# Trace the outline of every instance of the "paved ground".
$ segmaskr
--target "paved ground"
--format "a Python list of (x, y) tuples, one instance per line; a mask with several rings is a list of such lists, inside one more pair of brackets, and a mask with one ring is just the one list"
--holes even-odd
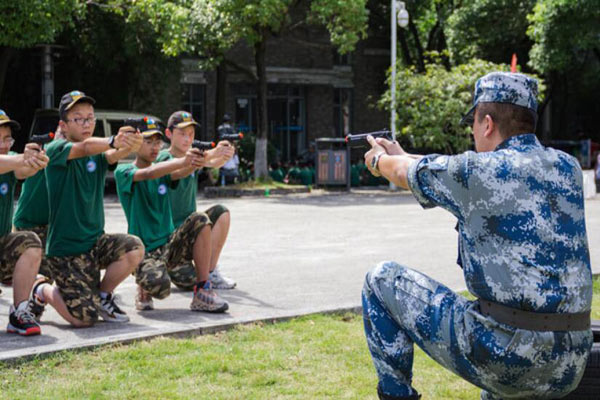
[[(3, 325), (0, 334), (0, 360), (4, 360), (67, 349), (169, 334), (208, 331), (247, 321), (282, 318), (309, 313), (356, 307), (360, 306), (360, 292), (365, 274), (378, 260), (392, 259), (425, 272), (454, 289), (464, 289), (462, 271), (455, 265), (457, 236), (454, 230), (455, 220), (450, 214), (440, 209), (424, 210), (406, 193), (370, 192), (348, 194), (327, 194), (219, 200), (231, 210), (233, 220), (229, 240), (221, 257), (222, 272), (238, 281), (238, 289), (220, 292), (230, 302), (230, 311), (222, 316), (189, 312), (190, 294), (174, 290), (169, 298), (155, 302), (156, 311), (138, 313), (133, 307), (135, 286), (133, 278), (128, 278), (117, 290), (122, 305), (133, 321), (127, 324), (98, 323), (95, 327), (81, 330), (69, 328), (53, 310), (48, 310), (43, 319), (43, 336), (28, 338), (5, 334)], [(586, 202), (587, 221), (594, 273), (600, 273), (600, 196)], [(114, 197), (106, 199), (106, 232), (126, 232), (126, 222), (122, 211)], [(11, 288), (2, 287), (3, 293), (0, 297), (0, 324), (6, 324), (12, 295)], [(199, 199), (200, 210), (216, 202)]]

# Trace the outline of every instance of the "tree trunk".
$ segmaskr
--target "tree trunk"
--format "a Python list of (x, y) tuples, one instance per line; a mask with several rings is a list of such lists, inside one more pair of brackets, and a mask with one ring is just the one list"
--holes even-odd
[(216, 89), (214, 124), (214, 140), (218, 140), (218, 135), (217, 128), (220, 124), (224, 114), (226, 111), (227, 81), (227, 67), (224, 60), (217, 66), (216, 71), (217, 76), (216, 79), (217, 82)]
[(266, 38), (264, 34), (261, 40), (254, 45), (255, 60), (258, 80), (257, 87), (258, 130), (256, 139), (254, 169), (254, 175), (255, 179), (268, 176), (267, 159), (268, 122), (267, 103), (267, 92), (266, 61)]
[(420, 72), (424, 72), (425, 70), (424, 53), (419, 36), (417, 28), (412, 19), (409, 19), (409, 28), (414, 38), (417, 51), (417, 70)]
[(2, 46), (0, 49), (0, 99), (2, 98), (3, 90), (4, 85), (9, 64), (15, 52), (16, 48)]
[(398, 37), (401, 47), (402, 54), (406, 65), (409, 66), (413, 65), (412, 57), (411, 57), (409, 49), (403, 29), (399, 29), (398, 32)]

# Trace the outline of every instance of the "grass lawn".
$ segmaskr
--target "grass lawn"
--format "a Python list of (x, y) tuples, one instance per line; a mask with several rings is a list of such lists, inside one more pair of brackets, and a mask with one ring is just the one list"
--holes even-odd
[[(276, 324), (256, 324), (241, 326), (227, 332), (185, 339), (163, 338), (126, 345), (107, 346), (91, 351), (62, 352), (44, 358), (11, 364), (0, 364), (0, 399), (79, 399), (83, 398), (108, 399), (293, 399), (375, 399), (376, 377), (365, 342), (360, 316), (353, 314), (339, 315), (314, 315)], [(413, 384), (423, 395), (423, 399), (478, 399), (480, 390), (443, 369), (417, 349), (414, 366), (415, 376)], [(600, 279), (596, 277), (594, 285), (593, 319), (600, 319)]]

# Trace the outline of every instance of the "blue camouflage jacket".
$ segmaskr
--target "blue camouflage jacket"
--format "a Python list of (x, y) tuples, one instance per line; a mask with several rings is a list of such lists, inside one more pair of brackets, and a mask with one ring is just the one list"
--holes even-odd
[(529, 311), (546, 312), (575, 313), (591, 310), (592, 278), (585, 223), (582, 171), (576, 159), (564, 152), (542, 146), (533, 133), (508, 138), (492, 152), (475, 153), (471, 151), (452, 156), (431, 154), (411, 165), (408, 175), (409, 186), (417, 199), (424, 208), (439, 206), (449, 211), (457, 217), (459, 238), (459, 263), (463, 268), (468, 290), (479, 298), (494, 301), (511, 307)]

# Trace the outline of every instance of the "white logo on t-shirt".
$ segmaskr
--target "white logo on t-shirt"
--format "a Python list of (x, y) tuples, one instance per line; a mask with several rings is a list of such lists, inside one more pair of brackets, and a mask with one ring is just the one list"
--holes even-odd
[(2, 183), (0, 186), (0, 194), (3, 196), (7, 194), (9, 190), (9, 185), (6, 183)]
[(158, 188), (158, 192), (161, 196), (162, 195), (166, 194), (167, 190), (167, 188), (165, 184), (160, 184)]
[(96, 169), (96, 165), (95, 161), (91, 160), (86, 164), (86, 166), (89, 173), (94, 172)]

